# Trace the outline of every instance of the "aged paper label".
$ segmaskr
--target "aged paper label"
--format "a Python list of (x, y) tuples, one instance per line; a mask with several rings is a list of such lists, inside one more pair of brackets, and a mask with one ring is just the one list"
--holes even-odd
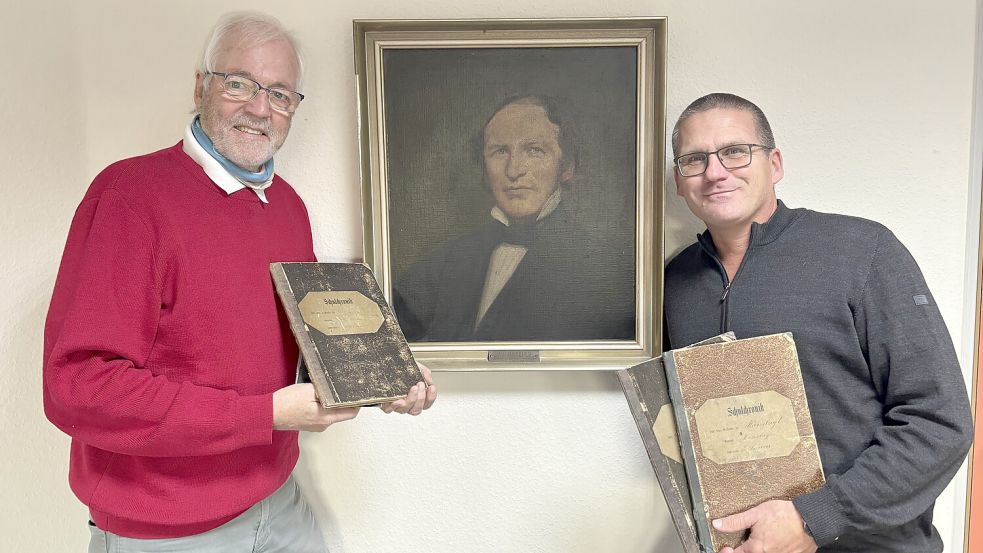
[(789, 399), (774, 390), (756, 393), (718, 398), (708, 400), (694, 413), (701, 448), (703, 456), (718, 464), (723, 464), (786, 456), (792, 452), (800, 441), (793, 407)]
[(306, 324), (329, 336), (376, 333), (385, 320), (378, 304), (357, 291), (321, 291), (319, 292), (309, 292), (298, 305), (303, 319)]
[(681, 464), (683, 463), (682, 455), (679, 443), (674, 415), (671, 404), (665, 404), (660, 409), (653, 424), (652, 429), (663, 455)]

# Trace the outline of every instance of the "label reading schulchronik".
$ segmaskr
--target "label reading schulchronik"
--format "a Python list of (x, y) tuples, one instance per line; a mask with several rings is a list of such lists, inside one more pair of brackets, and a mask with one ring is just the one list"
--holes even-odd
[(379, 330), (384, 321), (380, 307), (373, 301), (357, 291), (322, 291), (320, 292), (309, 292), (298, 305), (304, 321), (309, 326), (329, 336), (360, 334), (372, 334)]
[(706, 458), (718, 464), (723, 464), (786, 456), (792, 452), (801, 440), (798, 431), (793, 408), (789, 399), (774, 390), (756, 393), (719, 398), (708, 400), (694, 413), (702, 454)]

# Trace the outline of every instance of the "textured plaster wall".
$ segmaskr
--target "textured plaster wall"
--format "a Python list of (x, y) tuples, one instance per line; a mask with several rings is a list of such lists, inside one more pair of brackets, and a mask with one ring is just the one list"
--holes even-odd
[[(801, 5), (784, 2), (708, 2), (544, 0), (534, 3), (513, 1), (343, 2), (169, 1), (5, 2), (0, 25), (0, 73), (3, 77), (0, 218), (0, 422), (0, 477), (6, 498), (0, 519), (5, 551), (80, 551), (86, 542), (85, 512), (67, 487), (68, 439), (44, 420), (40, 405), (41, 327), (69, 220), (89, 180), (110, 161), (171, 145), (178, 140), (191, 108), (194, 59), (208, 27), (221, 12), (241, 8), (268, 9), (297, 31), (305, 44), (309, 70), (305, 101), (276, 167), (308, 201), (319, 256), (325, 260), (351, 260), (361, 255), (351, 19), (356, 18), (425, 18), (615, 16), (669, 16), (668, 113), (671, 120), (694, 97), (713, 90), (731, 90), (756, 100), (770, 116), (787, 165), (779, 195), (789, 204), (876, 218), (895, 230), (920, 262), (969, 371), (972, 331), (962, 324), (974, 300), (968, 229), (978, 216), (979, 189), (970, 186), (976, 2), (850, 2), (843, 0)], [(366, 410), (354, 421), (302, 439), (304, 454), (298, 471), (335, 552), (420, 551), (669, 552), (678, 550), (668, 515), (615, 376), (606, 372), (438, 373), (440, 397), (434, 410), (418, 420)], [(961, 547), (963, 480), (939, 499), (936, 521), (951, 551)], [(667, 251), (676, 252), (701, 228), (670, 193), (667, 208)]]

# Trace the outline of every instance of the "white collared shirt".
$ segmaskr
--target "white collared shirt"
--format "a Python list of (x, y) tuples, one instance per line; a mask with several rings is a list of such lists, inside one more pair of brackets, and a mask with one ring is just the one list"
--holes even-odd
[[(193, 134), (190, 123), (186, 129), (183, 144), (183, 151), (202, 167), (207, 176), (228, 195), (232, 194), (247, 187), (232, 175), (199, 144)], [(252, 189), (263, 203), (269, 203), (264, 190)]]
[[(487, 311), (513, 275), (528, 250), (527, 246), (505, 243), (497, 245), (491, 255), (474, 328), (477, 329)], [(562, 188), (558, 187), (545, 202), (536, 220), (540, 221), (554, 211), (559, 204)], [(497, 205), (491, 209), (491, 217), (509, 227), (509, 220), (505, 213)]]

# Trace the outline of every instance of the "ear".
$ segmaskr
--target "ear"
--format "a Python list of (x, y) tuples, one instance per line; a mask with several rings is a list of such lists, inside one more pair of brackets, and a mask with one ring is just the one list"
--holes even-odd
[(676, 187), (676, 193), (679, 197), (683, 195), (681, 191), (680, 182), (683, 177), (679, 174), (678, 169), (674, 165), (673, 170), (673, 179), (675, 183)]
[(769, 159), (769, 163), (771, 167), (772, 175), (772, 184), (775, 185), (784, 177), (783, 160), (780, 149), (776, 148), (771, 153)]
[(200, 107), (204, 92), (204, 79), (207, 77), (200, 72), (196, 72), (196, 77), (194, 93), (194, 100), (196, 111), (200, 112)]
[(575, 162), (571, 161), (562, 169), (559, 179), (561, 183), (566, 183), (572, 180), (575, 174), (576, 166)]

